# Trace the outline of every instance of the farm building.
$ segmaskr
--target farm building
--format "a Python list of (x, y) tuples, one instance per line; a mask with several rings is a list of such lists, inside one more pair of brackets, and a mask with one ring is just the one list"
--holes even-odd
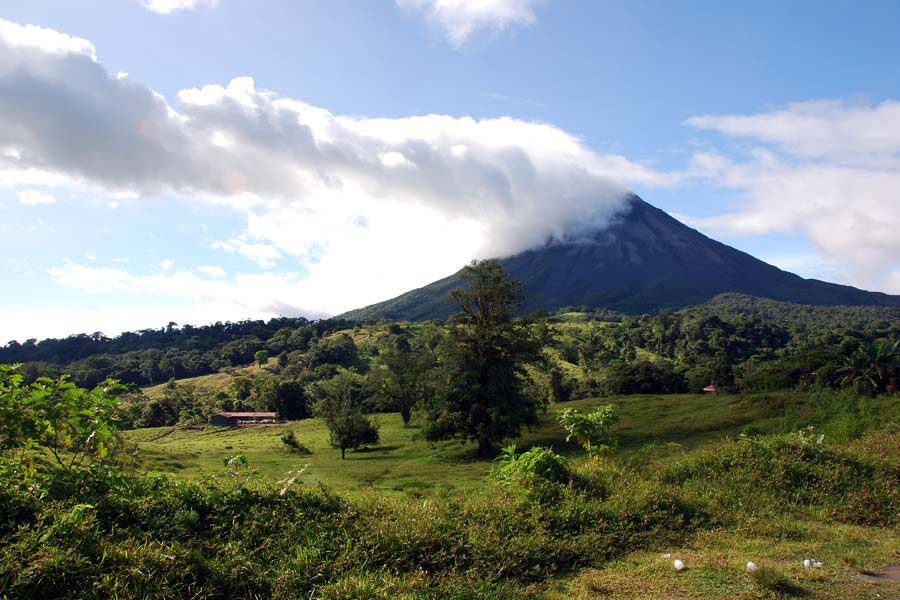
[(235, 427), (247, 425), (268, 424), (276, 422), (276, 412), (221, 412), (210, 417), (210, 424), (214, 426), (228, 426)]

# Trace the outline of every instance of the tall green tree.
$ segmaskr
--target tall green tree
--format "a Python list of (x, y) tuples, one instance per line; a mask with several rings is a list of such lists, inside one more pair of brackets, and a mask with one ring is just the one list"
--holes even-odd
[(442, 352), (442, 390), (427, 408), (426, 438), (432, 441), (457, 437), (477, 441), (479, 456), (489, 455), (500, 441), (519, 435), (521, 427), (536, 423), (539, 409), (546, 400), (527, 394), (525, 383), (527, 364), (539, 361), (543, 339), (534, 323), (515, 317), (523, 300), (520, 283), (509, 279), (497, 261), (487, 260), (468, 264), (460, 274), (466, 285), (450, 293), (450, 300), (458, 305), (460, 312), (453, 318)]
[(435, 354), (427, 345), (419, 341), (412, 345), (406, 336), (400, 336), (391, 341), (388, 346), (379, 356), (379, 366), (368, 373), (368, 381), (377, 404), (383, 410), (395, 410), (400, 412), (404, 425), (409, 425), (414, 407), (427, 400), (434, 392), (437, 366)]
[(379, 440), (378, 428), (364, 412), (365, 403), (362, 394), (362, 377), (348, 370), (342, 369), (332, 379), (316, 383), (313, 389), (318, 398), (315, 408), (316, 415), (324, 420), (330, 432), (330, 442), (332, 447), (341, 449), (341, 459), (345, 458), (346, 449), (350, 448), (354, 449), (377, 444)]

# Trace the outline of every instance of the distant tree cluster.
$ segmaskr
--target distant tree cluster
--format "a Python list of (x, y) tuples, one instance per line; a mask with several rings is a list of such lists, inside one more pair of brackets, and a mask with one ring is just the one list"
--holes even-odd
[(262, 320), (221, 323), (200, 327), (170, 323), (165, 328), (123, 333), (112, 339), (100, 333), (74, 335), (62, 339), (28, 340), (23, 343), (12, 341), (0, 348), (0, 363), (24, 363), (22, 373), (29, 381), (41, 376), (57, 376), (65, 372), (79, 385), (90, 387), (110, 377), (125, 383), (143, 386), (163, 383), (172, 378), (179, 379), (217, 372), (223, 368), (249, 364), (256, 359), (259, 352), (266, 352), (266, 356), (308, 350), (311, 342), (329, 332), (348, 327), (346, 322), (337, 320), (310, 321), (304, 318), (280, 318), (267, 321)]

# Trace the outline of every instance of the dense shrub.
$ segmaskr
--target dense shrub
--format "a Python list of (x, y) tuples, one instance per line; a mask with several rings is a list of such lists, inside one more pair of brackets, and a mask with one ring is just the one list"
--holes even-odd
[(504, 448), (496, 460), (497, 464), (492, 473), (498, 482), (517, 486), (528, 494), (532, 494), (542, 500), (557, 499), (559, 492), (558, 486), (572, 483), (573, 474), (565, 457), (555, 454), (550, 448), (536, 447), (517, 455), (514, 443)]
[(308, 448), (297, 439), (295, 433), (292, 431), (286, 431), (281, 434), (281, 440), (286, 449), (290, 452), (305, 455), (313, 454)]
[[(808, 430), (793, 434), (761, 438), (747, 438), (729, 442), (676, 461), (666, 467), (661, 476), (665, 483), (689, 486), (715, 497), (723, 506), (736, 506), (783, 510), (787, 507), (804, 508), (810, 507), (840, 521), (859, 524), (891, 525), (900, 521), (900, 465), (878, 461), (872, 457), (864, 457), (823, 444), (821, 435)], [(897, 456), (898, 443), (896, 439), (884, 442), (894, 444), (894, 450), (887, 455)]]

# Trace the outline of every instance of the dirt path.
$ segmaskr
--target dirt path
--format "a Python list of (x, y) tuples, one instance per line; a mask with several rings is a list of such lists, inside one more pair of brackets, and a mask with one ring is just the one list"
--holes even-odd
[(900, 565), (891, 565), (882, 572), (873, 574), (867, 574), (859, 573), (856, 577), (861, 580), (873, 583), (877, 583), (900, 582)]

